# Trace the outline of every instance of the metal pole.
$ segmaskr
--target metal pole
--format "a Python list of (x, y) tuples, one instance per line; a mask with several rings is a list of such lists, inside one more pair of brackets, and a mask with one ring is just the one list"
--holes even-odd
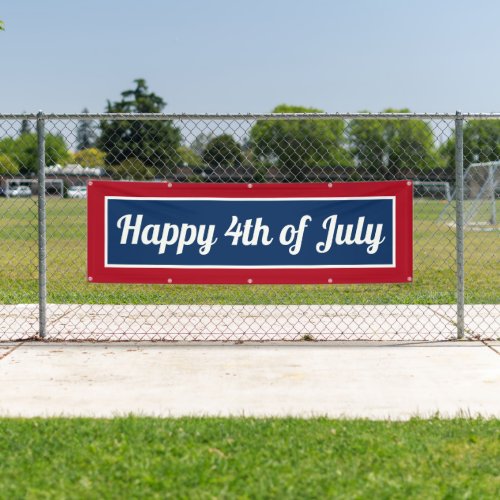
[(456, 182), (455, 196), (456, 200), (456, 250), (457, 272), (457, 339), (464, 339), (464, 306), (465, 302), (464, 295), (464, 208), (463, 204), (464, 194), (464, 179), (463, 136), (463, 117), (461, 112), (457, 111), (455, 119), (455, 133), (456, 137), (455, 152)]
[(46, 337), (46, 316), (47, 298), (46, 275), (46, 211), (45, 188), (45, 122), (43, 113), (40, 111), (37, 115), (38, 156), (38, 233), (39, 255), (39, 335), (42, 339)]

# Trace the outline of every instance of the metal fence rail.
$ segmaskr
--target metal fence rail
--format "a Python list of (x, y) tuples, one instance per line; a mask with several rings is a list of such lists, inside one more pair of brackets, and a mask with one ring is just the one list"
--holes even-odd
[[(500, 114), (334, 113), (226, 115), (164, 114), (40, 114), (0, 114), (0, 255), (0, 342), (39, 337), (51, 340), (156, 340), (179, 341), (359, 340), (444, 340), (460, 338), (499, 338), (500, 327), (499, 288), (499, 228), (495, 220), (499, 191), (491, 167), (480, 168), (500, 160)], [(229, 286), (93, 284), (86, 281), (86, 201), (83, 186), (98, 179), (186, 182), (325, 182), (409, 179), (417, 181), (414, 200), (414, 281), (408, 284), (376, 285), (233, 285)], [(471, 167), (475, 175), (463, 175)]]

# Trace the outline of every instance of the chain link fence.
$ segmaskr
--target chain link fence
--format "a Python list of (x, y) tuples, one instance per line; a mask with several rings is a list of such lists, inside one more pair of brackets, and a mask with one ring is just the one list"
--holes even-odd
[[(11, 341), (42, 336), (47, 340), (112, 341), (124, 340), (211, 341), (381, 340), (424, 341), (470, 338), (495, 339), (500, 336), (499, 284), (499, 230), (496, 213), (499, 203), (500, 115), (330, 114), (307, 114), (271, 115), (0, 115), (0, 341)], [(198, 183), (339, 182), (408, 179), (414, 180), (414, 282), (406, 284), (326, 285), (162, 285), (98, 284), (86, 282), (86, 186), (89, 181), (109, 179)]]

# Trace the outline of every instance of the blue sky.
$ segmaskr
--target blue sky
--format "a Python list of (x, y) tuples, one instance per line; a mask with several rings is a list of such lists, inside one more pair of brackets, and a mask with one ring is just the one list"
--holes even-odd
[(55, 0), (3, 0), (0, 4), (0, 18), (5, 22), (6, 32), (0, 32), (0, 113), (44, 110), (48, 112), (80, 112), (85, 105), (93, 112), (104, 111), (107, 99), (116, 100), (135, 78), (145, 77), (151, 89), (168, 101), (166, 112), (267, 112), (280, 103), (314, 106), (330, 112), (367, 110), (376, 111), (389, 107), (408, 107), (417, 112), (500, 111), (500, 38), (499, 34), (500, 2), (493, 0), (343, 0), (254, 0), (250, 1), (228, 0), (89, 0), (82, 2)]

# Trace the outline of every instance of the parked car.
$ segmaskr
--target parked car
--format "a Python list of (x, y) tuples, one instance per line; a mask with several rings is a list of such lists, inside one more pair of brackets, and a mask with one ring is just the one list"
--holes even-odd
[(32, 196), (32, 192), (30, 187), (25, 185), (21, 185), (19, 186), (9, 188), (11, 189), (6, 190), (6, 196), (9, 197), (30, 197)]
[(80, 186), (76, 185), (68, 188), (67, 193), (68, 198), (83, 199), (87, 197), (87, 187), (85, 186)]

